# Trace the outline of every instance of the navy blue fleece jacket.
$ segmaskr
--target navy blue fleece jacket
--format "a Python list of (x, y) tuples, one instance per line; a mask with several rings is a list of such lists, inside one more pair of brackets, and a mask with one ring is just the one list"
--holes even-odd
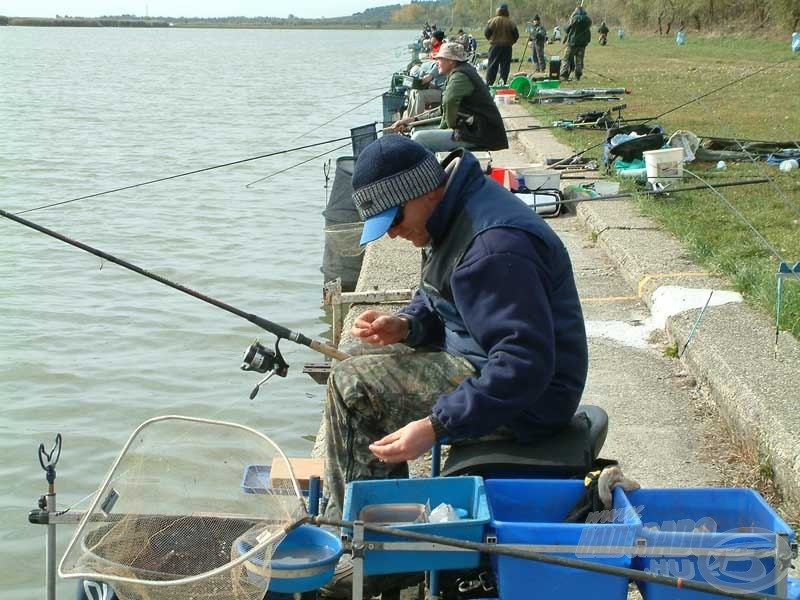
[[(411, 333), (406, 343), (412, 346), (434, 346), (465, 357), (475, 366), (479, 373), (462, 381), (455, 390), (440, 397), (432, 410), (454, 438), (483, 436), (502, 426), (511, 429), (522, 442), (555, 431), (570, 421), (580, 400), (586, 379), (588, 356), (584, 324), (569, 257), (563, 244), (549, 226), (520, 200), (483, 174), (476, 158), (466, 151), (449, 179), (445, 193), (426, 225), (431, 235), (433, 254), (453, 232), (453, 222), (465, 210), (473, 238), (449, 279), (451, 301), (444, 300), (449, 316), (438, 309), (443, 301), (426, 292), (424, 283), (409, 305), (400, 312), (411, 318)], [(453, 307), (456, 315), (456, 337), (467, 338), (453, 344), (453, 332), (445, 333), (445, 321), (452, 330)]]

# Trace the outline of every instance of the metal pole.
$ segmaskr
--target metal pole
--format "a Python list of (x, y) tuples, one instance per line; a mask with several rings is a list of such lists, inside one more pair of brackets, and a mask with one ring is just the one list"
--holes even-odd
[(39, 508), (47, 512), (48, 524), (46, 538), (46, 600), (56, 600), (56, 525), (48, 520), (56, 512), (56, 494), (55, 490), (56, 470), (56, 465), (60, 456), (62, 440), (62, 436), (58, 432), (53, 446), (49, 452), (46, 451), (44, 445), (40, 444), (38, 448), (38, 456), (40, 464), (45, 472), (48, 485), (47, 493), (39, 499)]
[[(46, 538), (46, 596), (47, 600), (56, 600), (56, 524), (48, 524)], [(46, 505), (46, 512), (51, 514), (56, 512), (56, 494), (54, 488), (54, 483), (50, 483), (48, 487), (48, 493), (45, 497)]]

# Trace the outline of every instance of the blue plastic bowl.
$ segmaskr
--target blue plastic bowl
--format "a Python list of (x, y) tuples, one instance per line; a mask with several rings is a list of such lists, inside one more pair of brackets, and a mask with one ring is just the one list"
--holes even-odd
[[(341, 540), (335, 535), (327, 531), (311, 525), (301, 525), (289, 533), (279, 545), (273, 555), (270, 563), (271, 571), (268, 589), (272, 592), (292, 594), (316, 590), (330, 581), (334, 574), (336, 564), (343, 551)], [(255, 557), (245, 563), (249, 576), (254, 580), (262, 579), (263, 560)], [(240, 540), (237, 543), (237, 553), (242, 554), (253, 548), (248, 541)]]

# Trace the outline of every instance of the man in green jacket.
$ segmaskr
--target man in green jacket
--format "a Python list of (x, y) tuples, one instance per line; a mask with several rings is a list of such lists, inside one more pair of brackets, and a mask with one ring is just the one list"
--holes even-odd
[(498, 150), (508, 148), (508, 142), (502, 118), (490, 94), (487, 86), (473, 66), (467, 62), (467, 56), (462, 45), (453, 41), (442, 45), (436, 57), (439, 73), (447, 76), (441, 106), (415, 116), (409, 116), (395, 122), (391, 127), (395, 132), (402, 132), (419, 121), (440, 117), (439, 127), (416, 127), (411, 138), (435, 153), (448, 151), (461, 147), (472, 149)]
[(592, 22), (583, 7), (579, 6), (572, 13), (569, 23), (564, 29), (566, 36), (564, 41), (568, 46), (562, 64), (560, 79), (566, 82), (574, 69), (576, 81), (582, 78), (585, 50), (591, 39), (591, 28)]

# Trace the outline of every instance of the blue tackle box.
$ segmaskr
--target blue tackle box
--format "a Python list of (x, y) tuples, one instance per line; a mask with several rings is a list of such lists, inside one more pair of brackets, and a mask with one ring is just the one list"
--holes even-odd
[[(498, 479), (486, 481), (486, 490), (492, 516), (491, 523), (499, 544), (527, 545), (533, 551), (620, 567), (630, 567), (634, 545), (641, 526), (638, 516), (621, 489), (614, 489), (612, 510), (605, 514), (596, 514), (598, 522), (565, 523), (564, 518), (585, 493), (584, 480), (524, 480)], [(525, 559), (494, 555), (492, 559), (497, 579), (500, 600), (516, 600), (535, 596), (539, 600), (562, 600), (566, 598), (591, 598), (595, 600), (626, 600), (628, 588), (627, 578)]]
[[(489, 511), (482, 478), (469, 476), (363, 481), (355, 481), (347, 485), (342, 518), (347, 521), (363, 520), (364, 515), (392, 512), (380, 508), (402, 507), (410, 519), (419, 516), (410, 508), (414, 506), (428, 506), (432, 510), (442, 503), (449, 504), (461, 517), (456, 520), (436, 523), (424, 522), (387, 523), (382, 519), (376, 523), (414, 532), (476, 542), (483, 542), (484, 530), (489, 521)], [(410, 547), (406, 550), (382, 550), (370, 551), (368, 543), (364, 559), (364, 570), (367, 575), (438, 570), (476, 568), (479, 564), (480, 556), (479, 552), (456, 549), (422, 550), (418, 547), (430, 544), (416, 542), (417, 548)], [(365, 542), (375, 541), (408, 544), (416, 541), (365, 531)], [(344, 533), (352, 536), (352, 530), (345, 529)]]
[[(706, 582), (724, 589), (742, 592), (787, 595), (787, 572), (794, 532), (755, 490), (739, 488), (665, 488), (661, 489), (642, 489), (628, 494), (631, 504), (638, 508), (643, 525), (641, 536), (645, 544), (634, 561), (635, 568), (658, 574)], [(639, 585), (645, 600), (722, 600), (724, 596), (644, 582)]]

